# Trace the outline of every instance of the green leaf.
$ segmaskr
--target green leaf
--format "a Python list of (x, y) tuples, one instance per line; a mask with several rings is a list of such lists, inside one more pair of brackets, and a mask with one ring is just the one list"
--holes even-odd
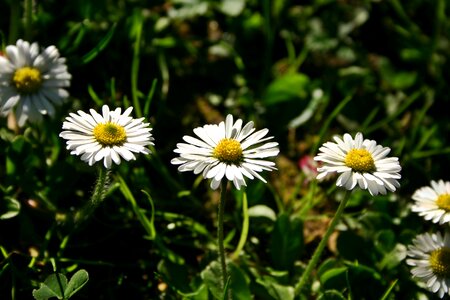
[(257, 205), (250, 207), (248, 210), (249, 217), (264, 217), (274, 221), (276, 220), (276, 214), (273, 210), (273, 209), (265, 205)]
[(322, 262), (317, 271), (317, 277), (319, 277), (320, 278), (325, 272), (338, 267), (342, 266), (338, 260), (334, 258), (330, 258), (326, 259)]
[(215, 299), (221, 299), (222, 297), (222, 288), (221, 290), (222, 282), (222, 276), (220, 263), (217, 261), (213, 261), (200, 273), (201, 277), (204, 282)]
[(40, 300), (46, 300), (53, 297), (57, 297), (59, 299), (63, 299), (59, 295), (43, 284), (41, 282), (41, 285), (39, 289), (37, 290), (33, 290), (32, 294), (35, 299)]
[(0, 203), (0, 219), (4, 220), (5, 219), (9, 219), (14, 217), (19, 214), (21, 206), (20, 202), (10, 197), (4, 197), (4, 198)]
[(339, 290), (345, 287), (346, 285), (346, 273), (348, 272), (348, 268), (346, 267), (337, 267), (339, 268), (334, 268), (324, 272), (323, 273), (319, 278), (320, 282), (323, 287), (323, 289), (339, 289)]
[(348, 287), (351, 287), (352, 296), (356, 299), (369, 299), (367, 298), (379, 299), (382, 297), (385, 285), (383, 276), (370, 266), (355, 263), (348, 267)]
[(65, 275), (59, 273), (57, 274), (53, 274), (47, 277), (44, 283), (40, 283), (40, 288), (36, 290), (35, 288), (32, 293), (34, 298), (38, 300), (46, 300), (53, 297), (57, 297), (59, 299), (64, 299), (65, 294), (63, 294), (67, 287), (67, 279)]
[(40, 289), (34, 289), (32, 293), (33, 297), (38, 300), (46, 300), (50, 298), (55, 297), (59, 299), (68, 299), (81, 289), (87, 282), (89, 278), (88, 274), (86, 270), (79, 270), (72, 276), (69, 282), (64, 274), (59, 273), (48, 276), (44, 282), (40, 284)]
[(305, 99), (308, 94), (309, 77), (304, 74), (298, 73), (291, 73), (282, 76), (274, 80), (268, 87), (264, 96), (262, 100), (265, 105), (273, 105), (278, 104), (283, 102), (294, 101), (300, 99)]
[(320, 294), (317, 300), (344, 300), (346, 299), (339, 291), (335, 290), (328, 290), (321, 294)]
[(11, 145), (14, 152), (21, 153), (24, 147), (25, 141), (25, 140), (24, 136), (17, 136), (13, 141)]
[(77, 292), (88, 282), (89, 278), (88, 272), (86, 270), (82, 269), (78, 271), (71, 277), (71, 278), (65, 290), (65, 296), (67, 299), (69, 298)]
[(406, 71), (396, 70), (391, 63), (387, 58), (381, 58), (380, 61), (380, 72), (382, 77), (386, 84), (394, 89), (398, 89), (402, 90), (410, 87), (417, 81), (418, 73), (414, 71)]
[(229, 264), (229, 273), (231, 278), (229, 287), (231, 290), (233, 295), (232, 299), (237, 300), (247, 300), (252, 298), (251, 293), (249, 287), (249, 279), (245, 275), (245, 274), (237, 265), (233, 264)]
[(287, 270), (292, 268), (296, 259), (298, 258), (303, 248), (303, 225), (300, 219), (296, 218), (291, 220), (287, 214), (283, 212), (278, 218), (273, 229), (270, 244), (270, 253), (274, 267), (281, 270)]

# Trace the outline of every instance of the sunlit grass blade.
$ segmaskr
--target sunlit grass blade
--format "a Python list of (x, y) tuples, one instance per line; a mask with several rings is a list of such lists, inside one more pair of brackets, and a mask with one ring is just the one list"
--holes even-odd
[(397, 279), (393, 282), (392, 282), (388, 289), (386, 291), (380, 299), (381, 300), (387, 300), (392, 291), (396, 285), (398, 281), (398, 279)]
[(88, 92), (92, 99), (96, 104), (96, 105), (100, 107), (104, 103), (102, 99), (100, 99), (100, 98), (94, 90), (92, 86), (92, 85), (89, 84), (88, 87)]
[(231, 259), (234, 260), (238, 258), (245, 245), (247, 239), (249, 228), (249, 221), (248, 206), (247, 195), (245, 191), (242, 194), (242, 212), (243, 218), (242, 229), (238, 245), (235, 250), (231, 256)]
[(120, 183), (120, 190), (125, 198), (129, 201), (136, 216), (148, 235), (147, 238), (151, 240), (155, 239), (156, 235), (156, 231), (154, 225), (154, 207), (151, 198), (148, 193), (144, 192), (147, 196), (152, 206), (151, 219), (149, 220), (146, 216), (144, 212), (145, 210), (140, 207), (139, 206), (134, 196), (130, 190), (124, 179), (120, 175), (116, 175)]

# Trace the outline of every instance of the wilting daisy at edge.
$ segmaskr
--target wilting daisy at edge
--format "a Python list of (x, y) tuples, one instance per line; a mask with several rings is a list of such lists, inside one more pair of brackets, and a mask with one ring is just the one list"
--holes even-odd
[(5, 56), (0, 56), (0, 114), (5, 117), (14, 109), (18, 126), (22, 127), (28, 120), (35, 123), (43, 120), (42, 115), (48, 115), (53, 117), (55, 113), (54, 105), (61, 105), (69, 94), (64, 88), (69, 87), (71, 76), (68, 72), (65, 63), (65, 58), (60, 57), (58, 49), (54, 46), (50, 46), (46, 48), (41, 52), (37, 43), (31, 43), (19, 39), (15, 45), (10, 45), (6, 47)]
[(442, 180), (437, 181), (431, 180), (431, 186), (422, 187), (415, 191), (411, 198), (416, 201), (412, 207), (412, 211), (416, 212), (426, 220), (431, 220), (432, 222), (442, 224), (450, 222), (450, 182), (445, 182)]
[(438, 294), (440, 298), (443, 298), (445, 294), (449, 295), (450, 279), (450, 267), (449, 263), (450, 259), (450, 235), (447, 231), (443, 238), (440, 232), (431, 234), (427, 233), (416, 236), (412, 245), (408, 246), (406, 263), (410, 266), (412, 266), (411, 272), (414, 277), (425, 283), (428, 289), (434, 293)]
[(342, 138), (335, 136), (334, 139), (336, 143), (330, 142), (326, 142), (319, 149), (320, 153), (313, 159), (323, 162), (323, 166), (318, 168), (318, 174), (317, 179), (321, 179), (331, 173), (341, 173), (336, 182), (337, 186), (344, 187), (348, 190), (352, 190), (357, 185), (362, 189), (367, 189), (371, 195), (386, 194), (387, 190), (394, 192), (400, 185), (398, 181), (401, 177), (400, 173), (401, 167), (397, 157), (387, 157), (391, 150), (390, 148), (379, 145), (373, 140), (363, 139), (362, 133), (357, 133), (354, 139), (347, 132)]
[(180, 156), (171, 160), (172, 164), (179, 165), (178, 170), (182, 172), (187, 171), (192, 171), (196, 174), (202, 173), (204, 178), (211, 179), (211, 188), (216, 190), (219, 186), (221, 181), (225, 176), (230, 181), (232, 181), (237, 189), (246, 185), (244, 176), (251, 179), (257, 178), (265, 182), (267, 181), (257, 173), (264, 171), (270, 171), (276, 169), (274, 162), (263, 159), (265, 158), (275, 156), (279, 153), (278, 144), (277, 142), (264, 143), (274, 137), (265, 137), (268, 133), (269, 129), (263, 129), (255, 132), (254, 123), (249, 121), (243, 128), (243, 121), (240, 119), (233, 123), (233, 116), (229, 114), (226, 119), (218, 124), (211, 124), (195, 128), (194, 132), (198, 138), (184, 135), (183, 140), (187, 143), (178, 143), (174, 152), (179, 153)]
[(98, 113), (93, 109), (90, 109), (90, 115), (80, 110), (76, 113), (70, 113), (63, 124), (62, 129), (65, 129), (60, 134), (61, 137), (67, 140), (67, 149), (74, 155), (81, 155), (81, 159), (92, 166), (94, 163), (103, 159), (103, 164), (107, 169), (111, 168), (113, 162), (118, 165), (121, 163), (121, 157), (127, 161), (136, 159), (135, 153), (149, 154), (150, 150), (145, 146), (153, 145), (153, 138), (151, 132), (150, 124), (143, 122), (144, 118), (134, 119), (129, 116), (134, 107), (129, 107), (122, 114), (120, 107), (111, 112), (107, 105), (103, 105), (102, 110), (102, 115)]

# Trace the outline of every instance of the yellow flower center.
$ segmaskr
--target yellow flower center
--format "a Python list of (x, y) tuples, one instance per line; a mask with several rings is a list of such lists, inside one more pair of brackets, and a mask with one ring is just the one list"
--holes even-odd
[(123, 127), (119, 125), (114, 123), (109, 122), (107, 123), (101, 123), (96, 126), (93, 131), (94, 136), (97, 141), (103, 146), (119, 146), (123, 144), (126, 140), (126, 132)]
[(442, 247), (431, 252), (430, 255), (429, 262), (434, 274), (435, 274), (440, 277), (444, 277), (449, 278), (450, 276), (450, 248), (446, 247)]
[(442, 194), (440, 195), (439, 195), (436, 201), (437, 206), (441, 209), (445, 210), (446, 211), (450, 211), (450, 194)]
[(31, 94), (37, 92), (40, 88), (42, 84), (42, 78), (41, 73), (38, 69), (30, 67), (23, 67), (16, 70), (12, 78), (13, 85), (16, 87), (17, 91), (21, 94)]
[(243, 153), (240, 142), (236, 140), (232, 139), (225, 138), (225, 139), (220, 140), (216, 147), (215, 147), (212, 155), (220, 161), (229, 164), (238, 164), (242, 161), (243, 157)]
[(363, 173), (368, 173), (376, 171), (375, 163), (372, 156), (368, 150), (364, 149), (351, 149), (347, 154), (345, 158), (345, 165), (351, 168), (353, 171)]

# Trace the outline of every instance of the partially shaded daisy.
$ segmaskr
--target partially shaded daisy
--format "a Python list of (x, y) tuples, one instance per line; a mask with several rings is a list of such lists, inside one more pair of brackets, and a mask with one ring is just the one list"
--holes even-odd
[(437, 293), (441, 299), (445, 294), (449, 294), (450, 280), (450, 235), (447, 231), (443, 238), (440, 232), (433, 234), (429, 234), (427, 233), (419, 235), (413, 240), (413, 244), (408, 246), (407, 253), (408, 258), (405, 262), (412, 267), (411, 272), (414, 277), (425, 283), (427, 288), (434, 293)]
[(450, 222), (450, 182), (445, 182), (442, 180), (437, 181), (431, 181), (431, 186), (427, 186), (420, 188), (413, 193), (412, 198), (416, 202), (412, 207), (412, 211), (416, 212), (426, 220), (431, 220), (432, 222), (441, 224)]
[(67, 149), (72, 150), (70, 154), (81, 155), (81, 159), (92, 166), (94, 163), (103, 159), (104, 166), (109, 169), (114, 161), (118, 166), (121, 161), (121, 157), (127, 161), (136, 159), (134, 153), (150, 154), (150, 150), (145, 146), (154, 145), (149, 123), (143, 123), (144, 118), (134, 119), (129, 116), (133, 108), (130, 107), (121, 114), (121, 108), (117, 108), (112, 112), (106, 104), (102, 106), (102, 116), (94, 110), (90, 108), (90, 115), (80, 110), (76, 113), (70, 113), (62, 127), (65, 131), (60, 132), (60, 137), (67, 139)]
[(22, 40), (18, 40), (15, 45), (11, 45), (7, 46), (5, 56), (0, 56), (0, 114), (5, 117), (15, 106), (15, 114), (18, 125), (23, 126), (28, 119), (31, 122), (40, 122), (43, 114), (53, 117), (55, 113), (54, 105), (61, 105), (68, 96), (68, 92), (64, 88), (69, 87), (71, 76), (68, 72), (65, 63), (65, 58), (60, 57), (58, 49), (54, 46), (49, 46), (41, 52), (37, 43), (30, 43)]
[(255, 132), (254, 123), (249, 121), (243, 128), (243, 121), (239, 118), (234, 124), (232, 115), (227, 115), (226, 120), (217, 124), (194, 128), (194, 132), (198, 138), (184, 135), (183, 140), (187, 143), (178, 143), (174, 152), (179, 153), (180, 156), (171, 160), (171, 164), (180, 165), (177, 170), (182, 171), (192, 171), (196, 174), (202, 173), (203, 177), (211, 180), (211, 189), (217, 189), (223, 177), (233, 182), (237, 189), (246, 185), (244, 176), (251, 179), (257, 178), (266, 182), (258, 173), (265, 170), (270, 171), (276, 169), (274, 162), (262, 159), (265, 158), (275, 156), (279, 153), (278, 144), (277, 142), (264, 143), (274, 137), (265, 137), (268, 133), (268, 129), (263, 129)]
[(313, 159), (323, 162), (323, 166), (318, 168), (319, 173), (317, 177), (319, 180), (331, 173), (340, 173), (335, 185), (344, 187), (348, 190), (352, 190), (357, 185), (362, 189), (368, 189), (371, 195), (386, 194), (387, 190), (394, 192), (400, 185), (397, 179), (401, 178), (400, 174), (401, 168), (397, 157), (387, 157), (391, 148), (379, 146), (374, 140), (363, 139), (362, 133), (357, 133), (354, 139), (348, 134), (344, 134), (343, 139), (336, 136), (333, 138), (337, 143), (330, 142), (326, 142), (319, 149), (320, 153)]

